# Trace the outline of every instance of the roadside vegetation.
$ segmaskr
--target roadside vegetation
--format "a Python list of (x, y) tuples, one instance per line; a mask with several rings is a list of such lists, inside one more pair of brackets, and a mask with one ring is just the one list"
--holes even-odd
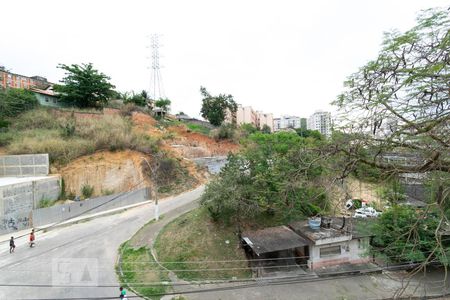
[(164, 293), (170, 289), (170, 285), (164, 283), (170, 282), (168, 272), (159, 266), (154, 260), (149, 248), (144, 246), (137, 248), (132, 247), (128, 244), (131, 242), (126, 242), (119, 247), (120, 259), (119, 265), (116, 266), (116, 271), (118, 275), (121, 285), (129, 289), (132, 289), (141, 295), (153, 299), (160, 299), (162, 296), (153, 296), (156, 294), (160, 294)]
[(157, 237), (155, 244), (155, 248), (158, 258), (167, 269), (171, 270), (176, 274), (178, 278), (190, 281), (195, 281), (213, 279), (219, 280), (244, 279), (251, 277), (251, 272), (246, 261), (246, 257), (244, 251), (240, 248), (237, 233), (233, 227), (226, 226), (211, 221), (208, 213), (203, 207), (192, 211), (179, 217), (164, 227)]

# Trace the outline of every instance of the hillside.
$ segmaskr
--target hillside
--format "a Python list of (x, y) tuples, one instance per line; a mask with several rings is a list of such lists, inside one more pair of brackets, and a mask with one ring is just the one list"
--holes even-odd
[(39, 108), (25, 113), (12, 120), (8, 130), (0, 133), (0, 153), (10, 154), (49, 153), (51, 164), (51, 173), (61, 175), (64, 180), (65, 193), (69, 199), (75, 195), (79, 195), (81, 190), (85, 185), (93, 189), (92, 196), (110, 194), (128, 190), (146, 185), (153, 186), (147, 163), (152, 163), (156, 157), (163, 161), (165, 167), (161, 174), (157, 174), (159, 192), (163, 195), (168, 195), (192, 188), (205, 180), (205, 171), (197, 168), (190, 158), (206, 156), (225, 155), (230, 151), (236, 151), (239, 146), (229, 141), (216, 141), (204, 134), (192, 132), (186, 125), (170, 118), (159, 122), (144, 112), (126, 110), (106, 109), (102, 112), (94, 111), (81, 111), (73, 112), (64, 110)]

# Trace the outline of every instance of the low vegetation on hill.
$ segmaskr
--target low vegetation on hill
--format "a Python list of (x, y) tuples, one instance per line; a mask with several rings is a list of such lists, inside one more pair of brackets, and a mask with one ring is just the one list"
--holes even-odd
[(108, 150), (113, 151), (129, 149), (149, 154), (157, 152), (159, 140), (150, 136), (134, 131), (130, 119), (117, 115), (100, 115), (88, 118), (77, 118), (69, 113), (62, 114), (50, 109), (41, 108), (29, 111), (12, 120), (10, 125), (6, 132), (0, 134), (0, 145), (5, 147), (7, 152), (11, 154), (49, 153), (51, 163), (65, 164), (78, 157), (96, 152), (100, 150)]

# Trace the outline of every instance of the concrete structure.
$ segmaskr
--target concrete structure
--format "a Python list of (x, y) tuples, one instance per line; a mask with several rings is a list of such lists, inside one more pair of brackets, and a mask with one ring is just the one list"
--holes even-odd
[(271, 113), (269, 113), (257, 112), (257, 128), (263, 129), (263, 128), (265, 125), (269, 127), (271, 132), (275, 131), (274, 130), (273, 114)]
[(143, 202), (150, 199), (151, 194), (148, 188), (143, 188), (136, 190), (107, 196), (103, 196), (92, 199), (53, 206), (45, 208), (35, 209), (32, 212), (32, 226), (41, 226), (63, 221), (72, 218), (76, 217), (88, 212), (92, 214), (117, 208)]
[(250, 124), (257, 128), (262, 129), (266, 124), (270, 128), (272, 133), (274, 131), (273, 114), (269, 113), (264, 113), (260, 111), (256, 111), (250, 106), (243, 106), (238, 104), (234, 121), (233, 116), (229, 110), (227, 110), (225, 119), (225, 123), (234, 123), (235, 120), (236, 125)]
[(274, 120), (274, 131), (278, 131), (287, 129), (291, 128), (295, 129), (301, 127), (301, 118), (296, 116), (290, 116), (286, 115), (279, 118), (272, 119)]
[(321, 226), (317, 229), (312, 229), (307, 221), (296, 222), (289, 225), (296, 233), (310, 241), (310, 245), (306, 250), (299, 255), (308, 257), (307, 263), (308, 267), (313, 270), (321, 267), (338, 266), (344, 264), (352, 264), (369, 263), (370, 257), (366, 256), (366, 251), (369, 244), (371, 235), (362, 233), (357, 230), (355, 222), (359, 222), (354, 219), (330, 218), (323, 218)]
[(257, 127), (258, 123), (258, 117), (257, 113), (253, 110), (251, 106), (245, 106), (245, 107), (239, 104), (237, 108), (236, 115), (236, 124), (238, 125), (247, 124), (251, 124)]
[(48, 154), (32, 154), (30, 155), (10, 155), (0, 156), (0, 177), (11, 176), (45, 176), (49, 174), (49, 158)]
[(0, 177), (0, 233), (5, 233), (31, 227), (31, 216), (32, 210), (38, 208), (41, 200), (45, 199), (52, 200), (58, 199), (60, 192), (60, 176), (40, 176), (36, 177)]
[(52, 83), (48, 82), (46, 78), (38, 76), (34, 76), (30, 77), (9, 72), (4, 67), (0, 67), (0, 88), (17, 88), (28, 89), (35, 88), (44, 89), (44, 90), (53, 85)]
[(331, 118), (331, 113), (322, 111), (318, 111), (309, 117), (307, 124), (307, 129), (312, 130), (316, 130), (320, 132), (323, 135), (328, 137), (331, 136), (331, 125), (332, 127)]
[(48, 176), (49, 172), (49, 159), (48, 154), (38, 154), (34, 155), (9, 155), (0, 157), (0, 233), (4, 233), (31, 227), (31, 214), (32, 210), (38, 208), (42, 199), (53, 200), (59, 199), (60, 191), (60, 176)]

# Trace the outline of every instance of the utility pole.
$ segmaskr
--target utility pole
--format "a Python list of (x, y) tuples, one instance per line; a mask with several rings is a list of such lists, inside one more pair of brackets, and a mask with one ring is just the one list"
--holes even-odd
[[(157, 222), (159, 219), (159, 210), (158, 199), (157, 188), (158, 190), (157, 183), (157, 177), (156, 177), (158, 169), (159, 169), (159, 165), (158, 161), (154, 166), (151, 165), (145, 157), (142, 157), (149, 167), (151, 172), (151, 176), (152, 180), (154, 197), (155, 201), (155, 206), (154, 217)], [(157, 158), (156, 158), (157, 160), (159, 159)]]

